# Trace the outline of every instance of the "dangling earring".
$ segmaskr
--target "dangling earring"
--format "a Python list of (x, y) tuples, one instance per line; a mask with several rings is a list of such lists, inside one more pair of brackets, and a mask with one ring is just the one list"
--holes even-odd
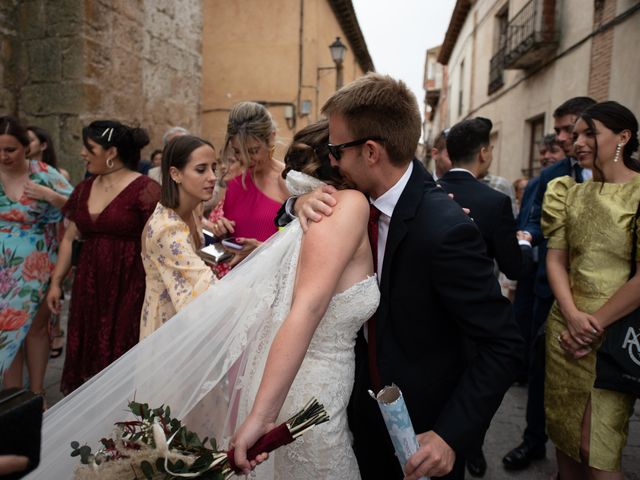
[(272, 159), (276, 149), (275, 145), (271, 145), (269, 149), (269, 157), (270, 161)]
[(614, 162), (618, 162), (620, 159), (621, 154), (623, 146), (625, 146), (621, 143), (618, 143), (616, 147), (614, 159)]
[(112, 158), (108, 158), (106, 161), (106, 164), (109, 169), (115, 168), (114, 167), (115, 165), (113, 160)]

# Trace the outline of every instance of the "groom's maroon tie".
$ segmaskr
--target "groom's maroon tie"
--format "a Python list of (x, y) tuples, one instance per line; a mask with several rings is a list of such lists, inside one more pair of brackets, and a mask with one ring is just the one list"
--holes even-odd
[[(368, 362), (371, 382), (376, 395), (381, 388), (381, 382), (377, 366), (376, 347), (376, 314), (374, 313), (367, 323), (368, 343)], [(370, 215), (368, 225), (368, 232), (372, 251), (374, 272), (377, 272), (378, 234), (378, 221), (381, 213), (372, 203), (370, 206)]]

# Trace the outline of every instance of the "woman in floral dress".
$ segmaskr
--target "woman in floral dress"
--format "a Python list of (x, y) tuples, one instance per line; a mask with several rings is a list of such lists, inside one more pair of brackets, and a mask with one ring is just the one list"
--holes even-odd
[[(28, 332), (34, 317), (44, 297), (56, 259), (57, 244), (56, 237), (56, 225), (63, 218), (60, 210), (73, 188), (57, 170), (43, 163), (27, 159), (29, 140), (26, 129), (12, 117), (0, 117), (0, 376), (7, 387), (20, 386), (22, 382), (22, 368), (9, 369)], [(48, 191), (46, 198), (36, 199), (42, 191)], [(40, 393), (43, 386), (31, 385)]]
[(211, 144), (195, 136), (186, 135), (175, 137), (165, 148), (162, 161), (162, 190), (161, 199), (145, 227), (142, 237), (142, 258), (146, 274), (146, 289), (141, 318), (140, 335), (141, 340), (154, 332), (199, 294), (206, 290), (215, 280), (213, 272), (195, 252), (203, 243), (198, 210), (202, 203), (212, 198), (216, 179), (214, 172), (216, 163), (215, 153)]

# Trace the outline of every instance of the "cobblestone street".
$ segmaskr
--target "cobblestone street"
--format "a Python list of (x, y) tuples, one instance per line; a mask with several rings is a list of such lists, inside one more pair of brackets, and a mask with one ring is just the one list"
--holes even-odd
[[(529, 469), (518, 472), (509, 472), (503, 469), (501, 459), (509, 450), (519, 444), (524, 427), (524, 421), (526, 402), (526, 387), (513, 386), (506, 394), (503, 402), (492, 423), (485, 440), (484, 450), (488, 465), (488, 469), (484, 478), (488, 480), (527, 480), (550, 479), (554, 472), (555, 460), (552, 444), (548, 443), (547, 448), (547, 458), (541, 461), (534, 462)], [(626, 480), (640, 480), (640, 402), (636, 402), (635, 410), (629, 429), (629, 442), (624, 452), (623, 461)], [(54, 404), (63, 397), (58, 389), (64, 360), (64, 356), (50, 361), (45, 382), (49, 404)], [(66, 331), (66, 316), (63, 324)], [(473, 478), (467, 472), (467, 479)], [(69, 303), (65, 301), (65, 310)]]

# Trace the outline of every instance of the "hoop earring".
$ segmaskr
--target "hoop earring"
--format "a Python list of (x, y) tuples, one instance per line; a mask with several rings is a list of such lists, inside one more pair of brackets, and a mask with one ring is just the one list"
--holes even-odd
[(115, 168), (114, 167), (115, 165), (113, 160), (112, 158), (108, 158), (106, 161), (106, 164), (109, 169)]
[(614, 159), (614, 162), (618, 162), (620, 159), (621, 154), (623, 146), (625, 146), (621, 143), (618, 143), (616, 147)]

